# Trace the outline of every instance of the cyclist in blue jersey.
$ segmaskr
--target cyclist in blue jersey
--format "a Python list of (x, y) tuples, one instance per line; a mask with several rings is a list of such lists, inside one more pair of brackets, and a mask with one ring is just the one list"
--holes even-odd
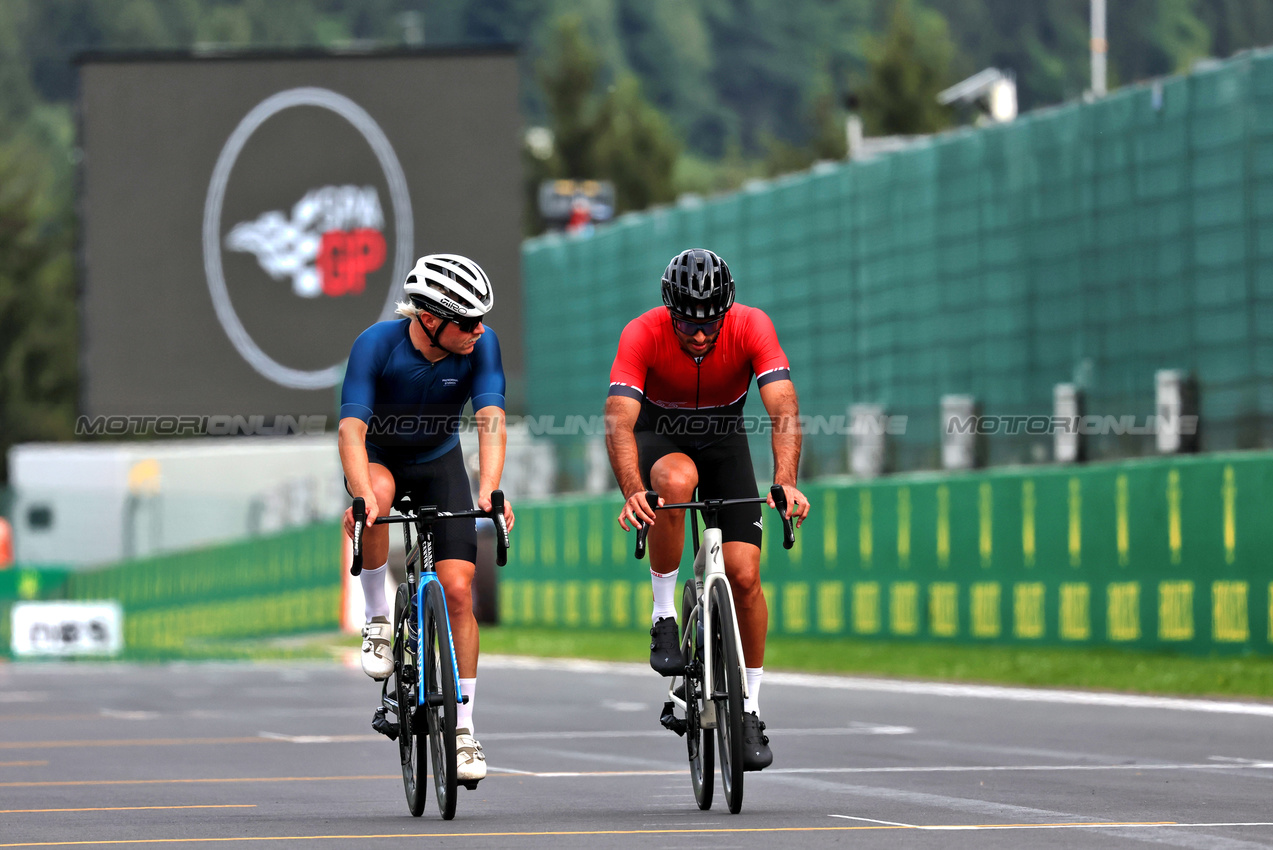
[[(368, 518), (387, 515), (395, 500), (408, 493), (416, 505), (435, 505), (450, 512), (474, 508), (457, 432), (463, 406), (471, 399), (479, 445), (479, 508), (490, 511), (492, 490), (498, 489), (505, 457), (505, 381), (497, 335), (482, 322), (493, 305), (493, 290), (485, 272), (473, 260), (453, 254), (434, 254), (420, 258), (404, 283), (405, 299), (396, 307), (401, 319), (376, 323), (356, 338), (348, 362), (341, 398), (339, 449), (348, 492), (365, 500)], [(486, 774), (485, 755), (472, 733), (479, 640), (471, 593), (476, 557), (475, 523), (454, 521), (434, 525), (434, 555), (437, 574), (445, 590), (462, 692), (469, 699), (457, 708), (457, 772), (459, 781), (482, 779)], [(385, 592), (389, 542), (387, 526), (371, 524), (363, 537), (364, 562), (381, 566), (361, 571), (366, 619), (361, 667), (372, 679), (383, 680), (392, 673), (392, 605)], [(350, 508), (343, 519), (347, 535), (353, 536), (353, 516)], [(515, 517), (507, 501), (504, 516), (511, 530)]]

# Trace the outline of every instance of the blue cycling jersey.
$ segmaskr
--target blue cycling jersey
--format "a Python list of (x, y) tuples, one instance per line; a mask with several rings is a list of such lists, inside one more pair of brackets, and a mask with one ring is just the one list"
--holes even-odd
[(406, 463), (422, 463), (438, 458), (458, 444), (457, 426), (464, 405), (471, 397), (474, 411), (489, 406), (505, 407), (505, 381), (498, 338), (488, 326), (469, 355), (452, 354), (433, 364), (412, 343), (409, 337), (410, 319), (377, 322), (361, 334), (354, 343), (346, 369), (341, 398), (340, 418), (353, 417), (368, 423), (367, 445)]

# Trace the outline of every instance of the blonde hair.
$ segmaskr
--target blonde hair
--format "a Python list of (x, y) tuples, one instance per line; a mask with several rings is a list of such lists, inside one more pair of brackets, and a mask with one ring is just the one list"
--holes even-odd
[(402, 317), (414, 320), (421, 314), (427, 312), (416, 306), (408, 299), (403, 301), (397, 302), (395, 313)]

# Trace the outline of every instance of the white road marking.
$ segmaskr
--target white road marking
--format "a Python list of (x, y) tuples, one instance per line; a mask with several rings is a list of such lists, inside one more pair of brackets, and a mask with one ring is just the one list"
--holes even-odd
[(1049, 772), (1054, 771), (1133, 771), (1273, 769), (1273, 762), (1253, 762), (1249, 763), (1193, 763), (1171, 764), (1041, 765), (928, 766), (866, 767), (792, 768), (772, 768), (765, 770), (766, 774), (818, 774), (919, 773), (952, 773), (1000, 771), (1004, 772), (1025, 771)]
[(1149, 822), (1139, 823), (1093, 822), (1091, 823), (1010, 824), (961, 825), (918, 825), (913, 828), (921, 830), (950, 831), (1028, 829), (1136, 829), (1242, 827), (1264, 827), (1273, 826), (1273, 822), (1224, 822), (1202, 823)]
[(868, 818), (851, 816), (839, 814), (830, 814), (829, 817), (880, 824), (899, 827), (918, 828), (914, 825)]
[(642, 702), (603, 700), (601, 703), (601, 707), (615, 711), (622, 712), (637, 712), (644, 711), (650, 708), (650, 705)]
[(334, 736), (314, 735), (289, 735), (266, 731), (260, 731), (258, 737), (298, 744), (314, 744), (347, 743), (386, 740), (383, 735), (375, 734), (343, 735)]
[(152, 711), (128, 711), (105, 708), (100, 710), (99, 715), (105, 718), (128, 720), (152, 720), (159, 717), (159, 713)]
[[(1245, 702), (1148, 696), (1038, 688), (956, 684), (861, 677), (788, 673), (766, 671), (765, 687), (779, 686), (952, 697), (1144, 709), (1156, 709), (1273, 717), (1273, 703)], [(649, 677), (653, 675), (647, 664), (495, 655), (482, 655), (482, 665), (489, 668), (531, 670), (557, 670), (571, 672)]]

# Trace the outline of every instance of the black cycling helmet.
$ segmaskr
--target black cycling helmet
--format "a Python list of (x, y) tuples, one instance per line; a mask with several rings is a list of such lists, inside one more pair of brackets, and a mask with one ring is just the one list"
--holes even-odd
[(735, 289), (732, 276), (726, 263), (713, 252), (705, 249), (687, 249), (671, 260), (661, 279), (662, 301), (675, 315), (693, 321), (704, 322), (722, 318), (734, 303)]

